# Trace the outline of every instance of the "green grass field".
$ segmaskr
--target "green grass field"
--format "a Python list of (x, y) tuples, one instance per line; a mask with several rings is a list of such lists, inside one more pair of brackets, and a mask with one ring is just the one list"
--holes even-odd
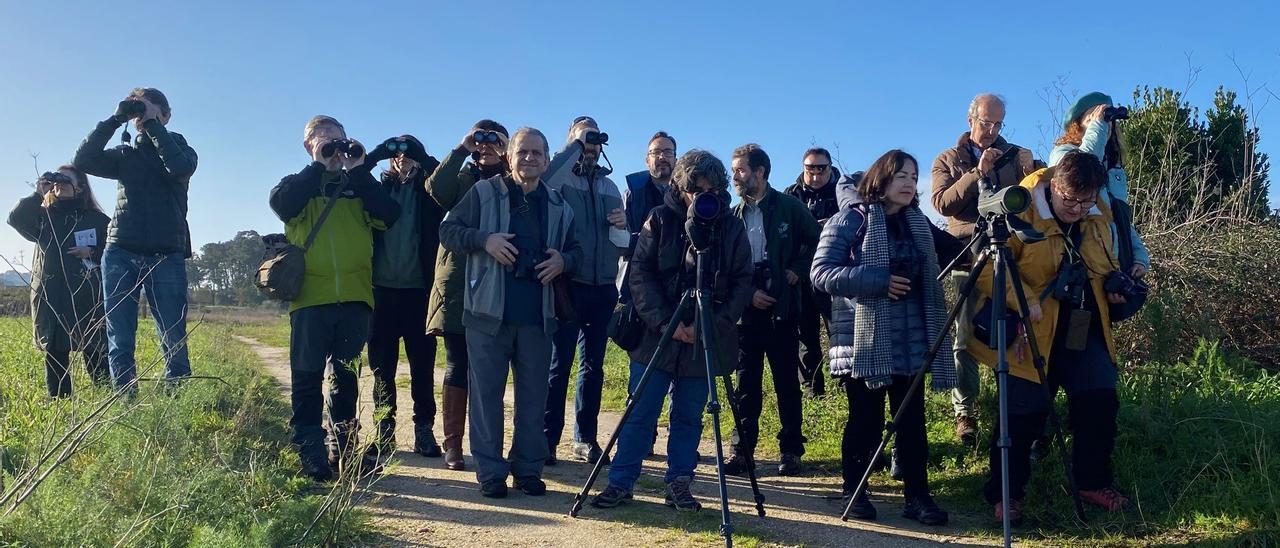
[[(144, 382), (137, 400), (111, 403), (89, 425), (84, 443), (55, 468), (40, 458), (49, 451), (61, 455), (60, 436), (82, 424), (111, 391), (90, 386), (80, 364), (76, 362), (75, 397), (64, 401), (49, 401), (44, 387), (42, 357), (32, 345), (28, 318), (0, 318), (0, 448), (3, 452), (4, 503), (0, 507), (0, 545), (31, 546), (127, 545), (134, 546), (268, 546), (320, 544), (337, 519), (334, 542), (342, 546), (369, 535), (364, 518), (358, 514), (321, 512), (324, 499), (309, 480), (298, 476), (296, 454), (288, 447), (288, 406), (271, 380), (261, 373), (255, 355), (232, 339), (230, 327), (206, 322), (193, 328), (190, 354), (197, 373), (221, 379), (192, 379), (173, 396), (166, 395), (155, 382)], [(143, 322), (138, 359), (140, 369), (156, 362), (157, 350), (150, 324)], [(16, 480), (33, 468), (52, 471), (16, 509), (12, 502), (30, 485)], [(318, 515), (317, 526), (304, 540), (303, 533)]]

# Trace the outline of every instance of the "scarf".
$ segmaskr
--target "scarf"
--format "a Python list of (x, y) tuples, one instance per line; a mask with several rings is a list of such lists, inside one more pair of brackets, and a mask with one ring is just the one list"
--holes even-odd
[[(922, 288), (912, 288), (913, 291), (924, 291), (925, 316), (928, 340), (933, 341), (941, 333), (944, 337), (940, 350), (934, 357), (931, 368), (931, 386), (937, 392), (955, 387), (957, 383), (954, 358), (951, 352), (951, 335), (947, 321), (947, 309), (942, 286), (936, 280), (940, 270), (929, 221), (917, 207), (909, 207), (905, 213), (914, 244), (924, 259), (924, 282)], [(889, 319), (891, 315), (888, 295), (881, 297), (858, 299), (855, 304), (853, 339), (853, 377), (863, 379), (869, 388), (874, 389), (890, 384), (893, 365)], [(863, 265), (890, 271), (892, 254), (888, 238), (885, 212), (881, 203), (866, 204), (867, 230), (861, 246), (861, 260)]]

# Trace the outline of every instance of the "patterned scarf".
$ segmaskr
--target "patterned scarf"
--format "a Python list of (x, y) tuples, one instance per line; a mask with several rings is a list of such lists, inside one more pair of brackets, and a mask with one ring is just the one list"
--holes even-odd
[[(936, 392), (956, 387), (957, 382), (950, 330), (947, 324), (947, 309), (941, 284), (935, 281), (940, 271), (929, 221), (918, 207), (909, 207), (905, 213), (914, 243), (925, 263), (922, 267), (925, 282), (923, 288), (912, 288), (913, 292), (923, 289), (928, 342), (932, 343), (939, 334), (943, 333), (945, 337), (938, 353), (933, 359), (931, 385)], [(871, 389), (890, 384), (893, 367), (890, 326), (890, 298), (883, 296), (856, 300), (852, 350), (853, 356), (853, 377), (863, 379)], [(888, 238), (885, 211), (880, 203), (864, 205), (867, 216), (867, 231), (862, 243), (861, 263), (868, 266), (889, 269), (892, 255)]]

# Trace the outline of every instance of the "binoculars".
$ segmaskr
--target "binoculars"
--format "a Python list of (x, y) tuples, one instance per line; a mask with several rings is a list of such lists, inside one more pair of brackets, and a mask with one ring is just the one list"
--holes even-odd
[(146, 104), (139, 100), (135, 99), (125, 99), (127, 100), (121, 101), (119, 111), (126, 116), (130, 118), (135, 118), (144, 115), (146, 111)]
[(357, 158), (364, 155), (364, 150), (362, 146), (352, 141), (345, 139), (341, 139), (328, 142), (322, 146), (321, 153), (323, 157), (327, 158), (332, 156), (336, 153), (342, 153), (352, 158)]
[(485, 143), (492, 143), (496, 144), (500, 142), (500, 135), (494, 131), (475, 131), (472, 136), (473, 141), (478, 144)]
[(603, 145), (607, 144), (609, 137), (607, 133), (595, 131), (592, 131), (585, 134), (583, 138), (585, 144), (594, 145)]
[(72, 185), (73, 181), (72, 178), (59, 172), (45, 172), (40, 176), (39, 180), (47, 182), (52, 185), (61, 184)]
[(1105, 121), (1110, 122), (1116, 120), (1126, 120), (1130, 118), (1130, 113), (1127, 107), (1119, 106), (1121, 107), (1108, 107), (1104, 109), (1103, 116)]

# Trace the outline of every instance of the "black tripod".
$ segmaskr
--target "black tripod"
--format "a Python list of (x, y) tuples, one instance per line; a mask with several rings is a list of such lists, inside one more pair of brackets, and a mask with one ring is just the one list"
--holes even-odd
[[(970, 296), (982, 271), (994, 257), (994, 277), (991, 301), (992, 315), (992, 329), (997, 357), (996, 371), (997, 377), (1000, 437), (996, 442), (1001, 451), (1001, 497), (1003, 509), (1003, 539), (1006, 547), (1011, 545), (1009, 458), (1011, 439), (1009, 434), (1007, 393), (1009, 369), (1007, 358), (1008, 340), (1006, 284), (1010, 279), (1021, 311), (1029, 310), (1017, 266), (1008, 247), (1011, 219), (1007, 213), (978, 217), (973, 238), (968, 244), (970, 249), (984, 237), (988, 244), (976, 261), (963, 288), (958, 288), (957, 300), (948, 314), (947, 328), (954, 324), (964, 303)], [(1082, 503), (1076, 488), (1071, 463), (1061, 432), (1060, 422), (1044, 372), (1045, 363), (1034, 334), (1028, 330), (1026, 334), (1036, 370), (1048, 404), (1052, 437), (1056, 442), (1079, 519), (1085, 521)], [(854, 503), (866, 489), (876, 460), (896, 431), (898, 422), (908, 406), (902, 405), (885, 427), (885, 434), (877, 448), (871, 454), (870, 462), (842, 515), (842, 520), (848, 521)], [(944, 330), (938, 334), (926, 353), (922, 368), (914, 377), (903, 402), (916, 396), (945, 338)], [(1028, 243), (1042, 240), (1043, 236), (1027, 227), (1018, 230), (1020, 239)], [(957, 257), (940, 274), (938, 280), (942, 279), (959, 264), (961, 257)], [(1018, 316), (1023, 325), (1029, 325), (1022, 316)]]
[[(683, 295), (673, 317), (663, 331), (658, 346), (640, 378), (634, 391), (629, 394), (627, 404), (618, 426), (610, 437), (603, 453), (610, 454), (637, 401), (637, 395), (642, 393), (651, 376), (654, 365), (660, 362), (674, 346), (672, 336), (680, 323), (677, 319), (685, 316), (693, 306), (697, 323), (696, 336), (703, 348), (709, 394), (707, 409), (713, 419), (718, 479), (722, 519), (720, 530), (727, 546), (732, 546), (732, 526), (730, 520), (727, 485), (723, 465), (723, 452), (720, 422), (720, 405), (715, 383), (716, 376), (711, 373), (715, 358), (716, 343), (711, 291), (705, 270), (710, 260), (706, 258), (710, 250), (705, 248), (696, 251), (696, 286), (687, 290)], [(602, 470), (604, 459), (598, 459), (582, 489), (577, 495), (569, 514), (573, 517), (577, 516), (591, 488)], [(764, 517), (764, 497), (759, 488), (753, 467), (754, 462), (748, 461), (748, 474), (758, 515)], [(724, 383), (727, 394), (733, 395), (732, 379), (726, 374), (720, 376)], [(735, 417), (739, 416), (736, 402), (729, 396), (730, 408)]]

